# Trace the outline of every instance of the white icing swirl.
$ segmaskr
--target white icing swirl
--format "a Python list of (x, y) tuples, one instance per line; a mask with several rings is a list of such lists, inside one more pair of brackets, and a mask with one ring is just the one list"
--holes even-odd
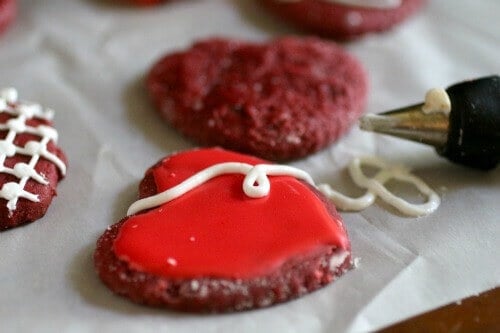
[[(351, 176), (357, 185), (368, 190), (366, 194), (358, 198), (352, 198), (344, 195), (334, 190), (327, 184), (316, 185), (308, 173), (300, 169), (285, 165), (259, 164), (254, 166), (249, 164), (236, 162), (229, 162), (217, 164), (204, 169), (177, 185), (158, 194), (134, 202), (127, 211), (127, 215), (132, 215), (146, 209), (154, 208), (177, 198), (217, 176), (228, 174), (241, 174), (245, 175), (242, 187), (245, 194), (252, 198), (260, 198), (268, 195), (270, 191), (270, 185), (269, 176), (291, 176), (304, 181), (315, 187), (326, 196), (333, 201), (339, 209), (358, 211), (366, 208), (374, 202), (377, 196), (403, 213), (410, 216), (420, 216), (429, 214), (436, 210), (440, 203), (439, 196), (421, 180), (410, 173), (408, 169), (400, 166), (391, 166), (380, 159), (372, 157), (355, 158), (349, 166)], [(394, 195), (384, 185), (390, 178), (413, 184), (423, 194), (427, 196), (428, 200), (425, 204), (412, 204)], [(372, 178), (367, 178), (361, 170), (362, 164), (378, 167), (380, 171)]]
[[(396, 165), (392, 166), (378, 157), (365, 157), (363, 158), (354, 158), (349, 167), (349, 172), (351, 177), (356, 185), (368, 191), (362, 196), (357, 198), (352, 198), (344, 195), (334, 190), (328, 184), (322, 184), (317, 187), (323, 194), (331, 199), (339, 209), (343, 210), (358, 211), (362, 210), (373, 204), (377, 196), (390, 205), (409, 216), (420, 216), (427, 215), (435, 211), (440, 206), (440, 198), (432, 189), (419, 178), (412, 174), (408, 168)], [(411, 184), (416, 187), (418, 191), (427, 197), (426, 203), (422, 204), (412, 204), (401, 198), (396, 196), (383, 185), (393, 179)], [(379, 168), (379, 172), (373, 178), (369, 178), (363, 173), (362, 168), (363, 164)]]
[[(16, 90), (12, 88), (8, 88), (0, 91), (0, 113), (5, 113), (12, 117), (0, 126), (0, 131), (7, 131), (6, 137), (0, 141), (0, 172), (12, 175), (19, 179), (19, 182), (10, 182), (3, 184), (0, 190), (0, 197), (8, 201), (7, 205), (10, 215), (16, 208), (17, 202), (20, 197), (24, 198), (34, 202), (39, 202), (38, 195), (26, 191), (24, 188), (29, 179), (32, 179), (40, 184), (47, 185), (48, 183), (44, 176), (36, 171), (35, 167), (41, 157), (55, 164), (63, 175), (66, 173), (66, 164), (54, 154), (48, 151), (47, 146), (50, 141), (57, 142), (58, 135), (55, 129), (46, 125), (41, 125), (34, 127), (27, 124), (27, 121), (31, 119), (39, 119), (52, 120), (54, 113), (52, 110), (43, 108), (37, 104), (22, 102), (18, 100), (18, 94)], [(12, 157), (17, 154), (31, 156), (30, 162), (26, 163), (19, 162), (11, 168), (6, 166), (5, 162), (7, 158)], [(17, 134), (27, 133), (39, 137), (39, 141), (30, 140), (22, 147), (16, 146), (14, 143)]]
[[(350, 6), (359, 7), (374, 8), (385, 9), (396, 8), (401, 6), (401, 0), (320, 0), (325, 2), (336, 3)], [(282, 2), (299, 2), (303, 0), (276, 0)]]

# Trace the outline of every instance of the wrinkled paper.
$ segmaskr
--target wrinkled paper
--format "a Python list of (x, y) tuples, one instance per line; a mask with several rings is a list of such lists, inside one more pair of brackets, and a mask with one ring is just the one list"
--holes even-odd
[[(407, 218), (380, 202), (360, 213), (342, 213), (352, 241), (353, 254), (359, 261), (359, 266), (322, 290), (285, 304), (266, 309), (226, 315), (200, 315), (182, 314), (140, 306), (112, 294), (98, 279), (93, 269), (92, 256), (96, 240), (106, 227), (121, 219), (137, 194), (137, 186), (146, 168), (168, 153), (194, 146), (160, 120), (147, 99), (142, 80), (150, 65), (164, 53), (189, 46), (195, 40), (212, 36), (226, 36), (259, 41), (295, 31), (265, 14), (252, 0), (198, 1), (179, 1), (152, 8), (125, 7), (95, 0), (21, 1), (18, 20), (0, 40), (0, 87), (17, 87), (21, 98), (38, 102), (56, 111), (55, 125), (59, 132), (59, 143), (67, 152), (69, 163), (67, 178), (58, 186), (58, 195), (44, 218), (30, 225), (0, 233), (0, 331), (74, 332), (117, 331), (138, 332), (323, 332), (342, 331), (355, 332), (373, 330), (500, 285), (500, 220), (500, 169), (485, 173), (454, 165), (438, 157), (431, 148), (353, 129), (337, 143), (314, 155), (291, 164), (309, 171), (317, 182), (326, 182), (347, 193), (358, 195), (363, 192), (351, 184), (345, 167), (354, 156), (375, 154), (410, 167), (441, 195), (442, 203), (438, 211), (428, 217)], [(500, 72), (500, 24), (497, 18), (500, 7), (499, 1), (434, 0), (419, 14), (388, 33), (370, 36), (344, 45), (362, 61), (370, 75), (371, 90), (366, 112), (375, 113), (421, 101), (428, 88), (447, 86), (454, 82)], [(393, 184), (391, 189), (413, 198), (415, 194), (405, 186)]]

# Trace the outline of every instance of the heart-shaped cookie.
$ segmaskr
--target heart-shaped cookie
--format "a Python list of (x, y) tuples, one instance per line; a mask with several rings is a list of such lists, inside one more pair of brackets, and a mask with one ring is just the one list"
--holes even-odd
[(218, 146), (275, 161), (291, 160), (303, 157), (326, 147), (346, 133), (363, 112), (368, 93), (368, 76), (360, 61), (333, 42), (316, 38), (284, 37), (259, 43), (229, 38), (212, 38), (198, 41), (190, 48), (167, 54), (154, 64), (146, 78), (147, 89), (158, 114), (186, 137), (204, 146)]
[[(166, 157), (148, 170), (140, 186), (140, 203), (146, 202), (146, 207), (155, 207), (129, 216), (108, 229), (98, 241), (94, 259), (99, 276), (110, 289), (137, 302), (155, 306), (162, 306), (185, 311), (234, 311), (266, 306), (288, 300), (317, 289), (333, 280), (351, 266), (350, 245), (345, 229), (335, 207), (310, 185), (296, 178), (303, 175), (250, 156), (215, 148), (187, 151)], [(267, 184), (267, 193), (255, 193)], [(157, 198), (163, 203), (150, 203)]]

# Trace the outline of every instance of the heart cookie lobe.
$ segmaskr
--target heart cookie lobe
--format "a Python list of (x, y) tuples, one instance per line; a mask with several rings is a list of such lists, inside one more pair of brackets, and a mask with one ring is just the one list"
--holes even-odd
[[(222, 312), (243, 310), (267, 306), (289, 300), (315, 290), (331, 282), (351, 266), (350, 245), (345, 228), (334, 206), (310, 185), (291, 176), (281, 175), (269, 176), (270, 190), (266, 196), (258, 198), (247, 197), (241, 186), (246, 175), (238, 173), (229, 173), (216, 176), (171, 201), (128, 217), (108, 229), (99, 240), (94, 257), (97, 270), (104, 283), (114, 291), (140, 303), (193, 312)], [(270, 163), (250, 156), (215, 148), (188, 151), (172, 155), (160, 161), (148, 170), (140, 186), (140, 197), (144, 198), (169, 190), (209, 167), (223, 163), (236, 162), (251, 166)]]

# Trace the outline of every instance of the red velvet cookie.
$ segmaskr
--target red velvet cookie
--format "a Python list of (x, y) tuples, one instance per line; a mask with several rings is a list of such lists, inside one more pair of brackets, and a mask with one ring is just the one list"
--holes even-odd
[(66, 158), (63, 152), (56, 145), (58, 134), (52, 125), (53, 110), (43, 109), (40, 105), (18, 101), (16, 89), (7, 89), (0, 92), (0, 230), (6, 229), (37, 220), (45, 214), (56, 192), (57, 183), (64, 177), (66, 170)]
[(0, 33), (2, 33), (12, 22), (15, 19), (17, 11), (17, 4), (16, 0), (0, 0)]
[(186, 136), (203, 145), (215, 145), (273, 160), (285, 160), (303, 157), (328, 145), (344, 134), (362, 113), (367, 95), (367, 77), (359, 61), (334, 43), (312, 38), (289, 38), (278, 39), (267, 43), (252, 43), (233, 40), (215, 39), (199, 42), (186, 51), (169, 54), (155, 64), (148, 75), (147, 86), (151, 97), (160, 115)]
[(157, 5), (168, 1), (170, 0), (125, 0), (125, 2), (136, 5), (141, 6), (148, 6)]
[(276, 16), (309, 32), (342, 40), (355, 38), (368, 33), (385, 31), (400, 23), (419, 10), (426, 1), (423, 0), (312, 0), (259, 0), (267, 9)]
[[(342, 221), (335, 208), (327, 199), (305, 182), (272, 168), (284, 168), (253, 157), (216, 148), (195, 150), (179, 153), (163, 159), (148, 170), (140, 185), (140, 200), (131, 206), (128, 217), (107, 229), (98, 241), (94, 255), (95, 267), (101, 279), (111, 290), (138, 303), (184, 311), (201, 312), (218, 312), (237, 311), (268, 306), (298, 297), (326, 285), (351, 267), (350, 244)], [(268, 179), (268, 194), (253, 197), (255, 188), (265, 187)], [(178, 192), (187, 185), (187, 193)]]

